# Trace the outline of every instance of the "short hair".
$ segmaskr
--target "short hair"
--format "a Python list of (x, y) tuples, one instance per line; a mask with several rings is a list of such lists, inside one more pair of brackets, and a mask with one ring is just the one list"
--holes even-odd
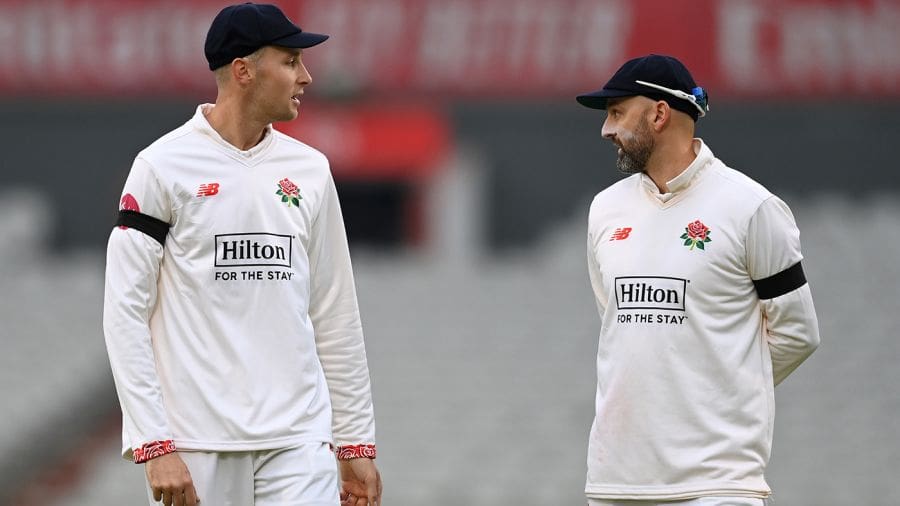
[[(223, 87), (228, 80), (230, 75), (230, 63), (213, 70), (218, 87)], [(259, 60), (265, 47), (263, 47), (244, 57), (243, 57), (255, 63)]]

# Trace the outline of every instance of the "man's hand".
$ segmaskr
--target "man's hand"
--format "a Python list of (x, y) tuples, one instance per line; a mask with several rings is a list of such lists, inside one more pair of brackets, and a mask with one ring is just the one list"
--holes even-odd
[(340, 460), (341, 486), (341, 506), (381, 506), (382, 485), (381, 478), (373, 460), (368, 458), (356, 458), (347, 460)]
[(176, 451), (149, 460), (145, 464), (145, 470), (147, 478), (153, 493), (154, 500), (161, 501), (164, 506), (195, 506), (200, 502), (187, 467)]

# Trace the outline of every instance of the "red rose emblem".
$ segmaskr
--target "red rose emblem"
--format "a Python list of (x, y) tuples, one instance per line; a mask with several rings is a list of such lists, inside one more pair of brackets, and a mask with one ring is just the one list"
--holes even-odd
[(283, 193), (289, 196), (297, 196), (299, 193), (299, 188), (292, 182), (286, 178), (279, 181), (278, 183)]
[(709, 232), (709, 228), (698, 220), (696, 220), (688, 225), (687, 229), (690, 237), (696, 239), (705, 240), (708, 232)]
[(695, 247), (701, 250), (705, 250), (706, 248), (705, 244), (711, 242), (710, 234), (711, 230), (699, 220), (695, 220), (694, 222), (689, 223), (684, 232), (680, 237), (684, 242), (684, 246), (688, 246), (692, 251)]
[(299, 206), (300, 201), (302, 198), (300, 195), (299, 187), (287, 178), (281, 179), (283, 180), (278, 181), (276, 195), (281, 196), (281, 201), (289, 206)]

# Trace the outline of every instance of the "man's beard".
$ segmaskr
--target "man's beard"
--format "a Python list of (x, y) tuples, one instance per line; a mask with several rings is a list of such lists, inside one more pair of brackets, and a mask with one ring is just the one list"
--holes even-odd
[(645, 119), (638, 124), (634, 132), (629, 139), (623, 139), (621, 148), (622, 152), (617, 159), (616, 165), (618, 170), (625, 174), (632, 174), (644, 172), (647, 164), (655, 146), (655, 142), (648, 121)]

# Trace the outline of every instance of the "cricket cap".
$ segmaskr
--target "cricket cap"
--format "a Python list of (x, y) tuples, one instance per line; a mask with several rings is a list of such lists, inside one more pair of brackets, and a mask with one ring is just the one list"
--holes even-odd
[(702, 88), (697, 86), (688, 69), (677, 59), (671, 56), (652, 54), (632, 59), (624, 64), (600, 90), (576, 96), (576, 101), (587, 107), (597, 109), (606, 109), (608, 99), (640, 95), (656, 100), (665, 100), (671, 108), (681, 111), (691, 116), (696, 122), (699, 117), (705, 116), (709, 109), (707, 92)]
[(328, 35), (305, 32), (291, 21), (277, 6), (269, 4), (256, 4), (248, 2), (229, 6), (221, 10), (212, 22), (206, 38), (204, 50), (211, 71), (230, 63), (235, 59), (246, 56), (265, 46), (272, 45), (290, 48), (307, 48), (319, 44), (327, 39)]

